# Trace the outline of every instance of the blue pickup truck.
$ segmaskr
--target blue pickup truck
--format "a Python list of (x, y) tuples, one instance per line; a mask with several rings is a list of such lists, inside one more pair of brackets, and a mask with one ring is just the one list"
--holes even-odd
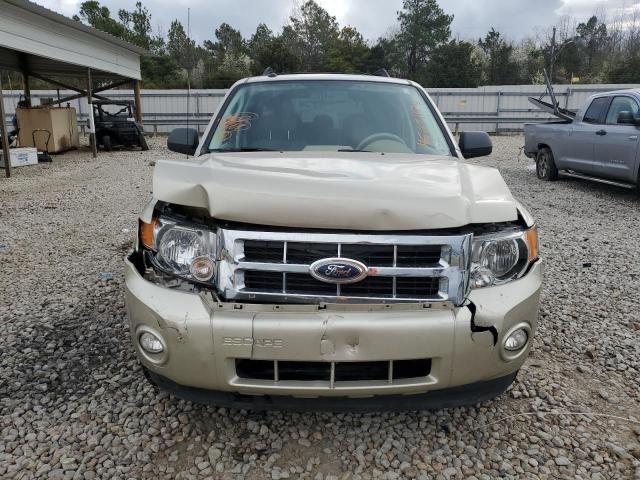
[[(553, 122), (537, 124), (526, 124), (524, 128), (525, 144), (524, 151), (527, 157), (535, 159), (537, 176), (542, 180), (553, 181), (560, 175), (583, 178), (628, 188), (638, 188), (640, 184), (639, 172), (640, 158), (639, 138), (640, 134), (640, 89), (629, 89), (596, 94), (590, 97), (576, 113), (554, 107), (554, 113), (561, 119)], [(541, 108), (553, 106), (540, 101)]]

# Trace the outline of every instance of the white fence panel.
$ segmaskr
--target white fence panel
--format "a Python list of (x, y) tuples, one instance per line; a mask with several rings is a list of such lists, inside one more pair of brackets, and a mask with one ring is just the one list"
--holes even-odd
[[(546, 93), (545, 85), (516, 85), (512, 86), (488, 86), (468, 89), (454, 88), (435, 88), (427, 90), (453, 130), (484, 130), (490, 132), (521, 131), (524, 123), (549, 120), (550, 116), (534, 107), (528, 100), (529, 96), (538, 97)], [(142, 90), (142, 107), (145, 130), (150, 133), (165, 133), (179, 126), (185, 126), (188, 122), (202, 132), (211, 117), (219, 107), (227, 90), (219, 89), (190, 90), (190, 98), (187, 106), (187, 90)], [(599, 92), (640, 87), (638, 85), (558, 85), (554, 87), (558, 101), (563, 108), (578, 109), (589, 95)], [(63, 98), (76, 93), (71, 91), (43, 90), (33, 90), (32, 103), (37, 106), (45, 99)], [(21, 91), (5, 91), (5, 105), (9, 122), (21, 95)], [(86, 124), (89, 109), (85, 98), (71, 101), (70, 105), (76, 108), (81, 126)], [(113, 90), (100, 94), (108, 98), (133, 100), (133, 90)]]

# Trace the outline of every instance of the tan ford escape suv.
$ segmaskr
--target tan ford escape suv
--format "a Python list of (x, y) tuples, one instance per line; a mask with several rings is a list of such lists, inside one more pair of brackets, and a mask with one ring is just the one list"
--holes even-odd
[(436, 408), (475, 403), (499, 395), (513, 381), (528, 352), (536, 330), (542, 270), (536, 228), (530, 215), (513, 197), (496, 169), (464, 163), (466, 158), (491, 154), (491, 141), (484, 132), (462, 132), (458, 146), (439, 112), (423, 88), (411, 81), (374, 76), (334, 75), (269, 75), (238, 81), (231, 89), (200, 140), (195, 130), (179, 129), (170, 134), (168, 148), (194, 157), (158, 161), (153, 180), (153, 198), (140, 217), (137, 247), (126, 259), (126, 291), (132, 341), (149, 380), (161, 388), (191, 400), (245, 408), (382, 409)]

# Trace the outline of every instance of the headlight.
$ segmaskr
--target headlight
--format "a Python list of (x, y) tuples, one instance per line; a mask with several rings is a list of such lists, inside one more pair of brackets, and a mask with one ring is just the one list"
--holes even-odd
[(478, 288), (501, 284), (520, 277), (525, 273), (529, 265), (538, 258), (538, 242), (537, 231), (534, 226), (532, 229), (481, 236), (474, 238), (471, 274), (471, 288)]
[(519, 250), (519, 246), (516, 240), (512, 239), (487, 242), (487, 243), (481, 251), (480, 258), (480, 263), (482, 267), (489, 270), (497, 277), (501, 277), (507, 274), (517, 265), (520, 255)]
[(150, 224), (141, 222), (139, 234), (141, 244), (149, 249), (152, 261), (155, 267), (166, 273), (186, 279), (203, 283), (211, 281), (215, 277), (217, 242), (217, 238), (215, 232), (203, 226), (177, 222), (171, 219), (159, 218), (154, 218)]

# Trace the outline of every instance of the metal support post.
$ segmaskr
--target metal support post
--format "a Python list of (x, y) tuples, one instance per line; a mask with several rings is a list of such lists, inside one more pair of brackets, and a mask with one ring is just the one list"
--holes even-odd
[(92, 97), (92, 89), (91, 70), (89, 67), (87, 70), (87, 100), (89, 108), (89, 127), (90, 145), (92, 150), (92, 154), (93, 158), (97, 158), (97, 145), (95, 129), (95, 123), (93, 114)]
[(2, 141), (5, 169), (6, 176), (8, 179), (11, 175), (10, 155), (9, 146), (8, 133), (5, 114), (4, 102), (4, 98), (2, 90), (1, 72), (0, 75), (0, 122), (1, 120), (0, 126), (2, 130)]

